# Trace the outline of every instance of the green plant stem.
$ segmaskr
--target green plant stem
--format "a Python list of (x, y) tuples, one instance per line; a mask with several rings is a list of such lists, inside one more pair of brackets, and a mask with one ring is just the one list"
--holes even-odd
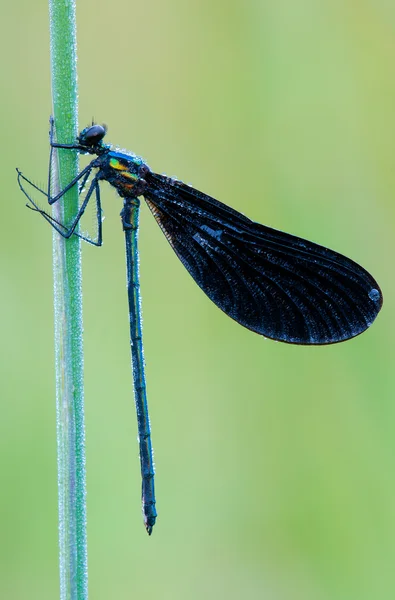
[[(85, 498), (85, 455), (84, 444), (85, 438), (83, 400), (83, 364), (81, 270), (80, 240), (76, 235), (66, 241), (54, 230), (53, 237), (53, 259), (55, 326), (56, 384), (58, 466), (60, 591), (61, 600), (84, 600), (88, 598), (87, 587), (86, 505)], [(75, 140), (78, 130), (78, 117), (76, 54), (76, 17), (74, 0), (49, 0), (53, 113), (55, 121), (56, 140), (60, 143), (70, 143)], [(54, 154), (55, 189), (61, 189), (78, 173), (78, 159), (76, 153), (60, 150)], [(69, 224), (78, 207), (78, 191), (76, 186), (54, 205), (54, 216), (57, 221)]]

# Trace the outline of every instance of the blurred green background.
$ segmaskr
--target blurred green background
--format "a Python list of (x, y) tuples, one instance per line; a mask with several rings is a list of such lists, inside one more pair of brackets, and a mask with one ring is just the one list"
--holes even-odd
[[(148, 387), (157, 473), (158, 522), (150, 539), (144, 531), (140, 509), (140, 478), (130, 366), (123, 238), (119, 216), (121, 201), (109, 186), (103, 186), (104, 247), (83, 247), (89, 568), (90, 597), (99, 600), (112, 598), (183, 599), (353, 600), (393, 598), (395, 593), (395, 523), (394, 272), (395, 4), (382, 0), (229, 0), (117, 2), (98, 0), (78, 3), (80, 123), (83, 128), (94, 118), (109, 125), (108, 140), (144, 156), (152, 169), (179, 177), (257, 220), (331, 247), (361, 263), (376, 277), (384, 293), (384, 309), (371, 330), (348, 343), (320, 348), (293, 347), (266, 340), (240, 327), (209, 302), (179, 262), (145, 206), (141, 218), (141, 272)], [(25, 201), (16, 184), (15, 166), (39, 183), (47, 179), (48, 119), (51, 110), (47, 4), (26, 1), (2, 4), (2, 74), (1, 115), (2, 210), (0, 224), (1, 331), (0, 510), (0, 598), (58, 598), (57, 504), (51, 240), (50, 227), (24, 208)]]

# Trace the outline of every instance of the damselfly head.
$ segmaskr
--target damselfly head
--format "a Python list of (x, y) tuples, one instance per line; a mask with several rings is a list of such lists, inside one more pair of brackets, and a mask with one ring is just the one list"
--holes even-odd
[(81, 131), (78, 137), (78, 143), (88, 149), (93, 149), (98, 146), (106, 134), (107, 130), (107, 126), (103, 125), (94, 124)]

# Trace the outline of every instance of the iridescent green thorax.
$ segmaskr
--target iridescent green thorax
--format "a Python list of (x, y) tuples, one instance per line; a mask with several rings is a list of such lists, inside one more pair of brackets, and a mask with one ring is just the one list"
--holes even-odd
[(146, 183), (144, 178), (149, 169), (142, 159), (132, 154), (126, 154), (111, 150), (100, 158), (103, 160), (102, 169), (102, 178), (106, 180), (117, 189), (121, 196), (125, 197), (138, 196), (142, 194), (146, 186)]

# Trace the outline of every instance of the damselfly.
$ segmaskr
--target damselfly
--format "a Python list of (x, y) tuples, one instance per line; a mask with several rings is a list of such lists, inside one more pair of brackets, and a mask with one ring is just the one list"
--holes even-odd
[[(54, 142), (53, 123), (51, 118), (50, 144), (51, 148), (48, 191), (43, 191), (18, 172), (18, 183), (29, 201), (28, 206), (39, 213), (65, 238), (76, 235), (97, 246), (102, 245), (102, 216), (100, 192), (100, 181), (108, 181), (123, 199), (121, 222), (125, 233), (131, 345), (135, 400), (137, 413), (142, 481), (142, 504), (146, 529), (150, 535), (156, 519), (154, 484), (154, 471), (144, 369), (137, 244), (140, 195), (144, 199), (176, 254), (199, 286), (218, 307), (243, 326), (268, 338), (293, 344), (310, 345), (329, 344), (346, 340), (363, 332), (372, 324), (382, 305), (382, 296), (379, 286), (370, 274), (355, 262), (338, 253), (311, 242), (254, 222), (230, 207), (178, 180), (153, 172), (141, 158), (131, 153), (125, 153), (103, 142), (107, 127), (92, 125), (82, 130), (74, 144), (62, 144)], [(53, 148), (66, 149), (97, 156), (57, 195), (51, 195), (51, 168)], [(74, 186), (78, 186), (81, 197), (80, 209), (71, 224), (62, 224), (40, 208), (26, 188), (26, 184), (44, 195), (51, 206)], [(79, 232), (77, 226), (93, 195), (96, 203), (97, 239), (91, 239)]]

